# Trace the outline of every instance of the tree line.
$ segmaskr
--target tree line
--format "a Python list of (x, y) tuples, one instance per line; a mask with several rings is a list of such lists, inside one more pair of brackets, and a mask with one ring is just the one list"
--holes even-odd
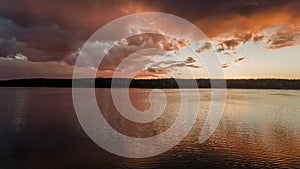
[(128, 88), (126, 87), (135, 88), (198, 88), (229, 88), (252, 89), (300, 89), (300, 80), (276, 79), (228, 79), (224, 80), (220, 79), (137, 79), (115, 78), (116, 79), (108, 78), (101, 78), (67, 79), (34, 78), (36, 79), (26, 79), (4, 80), (0, 81), (0, 86), (7, 87), (68, 87), (85, 87), (108, 88), (114, 87), (119, 88)]

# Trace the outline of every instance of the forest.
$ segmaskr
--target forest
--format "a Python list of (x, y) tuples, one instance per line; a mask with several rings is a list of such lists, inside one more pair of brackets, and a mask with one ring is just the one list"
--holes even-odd
[(116, 79), (108, 78), (102, 78), (66, 79), (37, 78), (33, 79), (24, 79), (4, 80), (0, 81), (0, 86), (5, 87), (61, 87), (68, 88), (72, 87), (91, 88), (95, 87), (96, 88), (136, 88), (229, 88), (252, 89), (300, 89), (300, 80), (276, 79), (228, 79), (224, 80), (220, 79), (137, 79), (115, 78)]

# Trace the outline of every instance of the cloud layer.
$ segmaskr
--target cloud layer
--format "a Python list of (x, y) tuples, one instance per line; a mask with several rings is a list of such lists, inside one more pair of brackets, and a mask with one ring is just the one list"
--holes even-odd
[[(136, 1), (122, 0), (113, 0), (109, 1), (99, 0), (57, 0), (53, 1), (43, 0), (4, 0), (0, 2), (0, 52), (1, 62), (8, 62), (9, 58), (14, 64), (18, 53), (22, 54), (30, 62), (50, 64), (55, 63), (66, 64), (69, 66), (73, 66), (78, 55), (78, 50), (91, 35), (102, 26), (122, 16), (138, 12), (144, 12), (151, 11), (164, 12), (176, 15), (185, 19), (193, 23), (205, 33), (212, 41), (198, 45), (196, 52), (201, 53), (217, 49), (216, 50), (224, 55), (230, 51), (234, 51), (240, 46), (248, 42), (263, 43), (266, 49), (273, 50), (292, 46), (296, 46), (300, 44), (300, 0), (232, 0), (228, 1), (220, 0), (192, 0), (188, 2), (180, 0), (140, 0)], [(137, 39), (129, 41), (128, 46), (112, 50), (111, 56), (108, 56), (100, 69), (107, 72), (113, 71), (116, 64), (120, 62), (127, 55), (138, 49), (147, 48), (143, 44), (146, 38), (142, 40)], [(176, 44), (169, 43), (161, 39), (157, 40), (152, 36), (152, 45), (167, 51), (175, 51), (182, 47), (188, 45), (188, 43), (180, 40), (175, 40)], [(167, 61), (168, 63), (160, 63), (165, 69), (183, 66), (184, 64), (191, 68), (201, 68), (201, 65), (193, 64), (194, 58), (187, 56), (181, 61)], [(145, 67), (145, 71), (151, 74), (163, 74), (167, 70), (161, 71), (162, 67), (150, 62)], [(2, 69), (6, 68), (2, 63)], [(233, 62), (238, 58), (233, 58)], [(145, 62), (150, 61), (146, 59)], [(222, 65), (225, 67), (229, 65)]]

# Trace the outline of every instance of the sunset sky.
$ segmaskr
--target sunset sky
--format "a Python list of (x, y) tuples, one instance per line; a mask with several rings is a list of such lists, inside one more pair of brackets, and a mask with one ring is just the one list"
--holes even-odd
[[(185, 19), (198, 27), (211, 40), (201, 44), (195, 44), (199, 57), (209, 55), (211, 51), (217, 53), (221, 59), (220, 67), (224, 70), (226, 78), (283, 78), (300, 79), (300, 0), (294, 0), (195, 0), (188, 1), (180, 0), (137, 0), (133, 1), (125, 0), (31, 0), (1, 0), (0, 5), (0, 79), (7, 79), (41, 77), (66, 78), (72, 77), (73, 67), (83, 45), (93, 33), (106, 24), (123, 16), (140, 12), (162, 12), (172, 14)], [(129, 54), (127, 49), (133, 46), (139, 47), (150, 39), (155, 42), (151, 45), (157, 45), (168, 52), (173, 52), (188, 44), (185, 40), (170, 39), (156, 35), (143, 35), (135, 37), (128, 38), (124, 48), (115, 47), (99, 68), (99, 76), (106, 77), (111, 77), (120, 59)], [(198, 63), (198, 59), (188, 55), (180, 60), (173, 60), (161, 54), (153, 63), (153, 59), (158, 56), (147, 56), (145, 66), (137, 73), (136, 78), (148, 78), (167, 77), (169, 72), (177, 72), (183, 78), (190, 78), (180, 71), (183, 66), (191, 68), (198, 78), (206, 77), (200, 73), (205, 71), (202, 65)], [(137, 52), (132, 62), (141, 61), (141, 58)], [(81, 67), (83, 72), (90, 72), (91, 66)]]

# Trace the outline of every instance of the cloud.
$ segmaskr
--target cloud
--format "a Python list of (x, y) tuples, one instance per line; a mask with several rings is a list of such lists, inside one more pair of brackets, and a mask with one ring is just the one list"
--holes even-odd
[(169, 73), (163, 70), (156, 69), (150, 68), (145, 69), (147, 70), (142, 70), (136, 73), (134, 77), (136, 79), (141, 79), (139, 78), (145, 79), (160, 78), (170, 78), (171, 76), (167, 74)]
[(194, 68), (203, 68), (201, 66), (197, 65), (187, 65), (187, 67)]
[(197, 53), (201, 53), (205, 51), (211, 50), (213, 46), (212, 45), (210, 42), (205, 42), (203, 46), (202, 46), (197, 50), (196, 51)]
[[(120, 0), (105, 1), (93, 0), (86, 1), (82, 0), (73, 0), (71, 4), (69, 0), (61, 0), (56, 2), (41, 0), (24, 0), (20, 2), (17, 0), (4, 0), (0, 2), (0, 14), (2, 21), (0, 18), (0, 25), (3, 24), (10, 29), (0, 31), (11, 39), (14, 37), (17, 41), (25, 44), (22, 49), (14, 49), (15, 53), (21, 52), (26, 54), (31, 61), (61, 61), (82, 46), (83, 42), (99, 28), (105, 24), (124, 15), (138, 12), (153, 11), (157, 11), (169, 13), (182, 17), (194, 23), (211, 38), (215, 38), (222, 34), (227, 33), (232, 35), (239, 34), (243, 34), (259, 32), (267, 28), (276, 26), (293, 24), (299, 21), (299, 16), (300, 12), (297, 8), (300, 4), (298, 0), (289, 0), (285, 1), (279, 0), (246, 0), (242, 1), (236, 0), (229, 1), (217, 0), (192, 0), (188, 3), (178, 0), (153, 1), (147, 0), (136, 1)], [(228, 48), (234, 49), (241, 42), (234, 39), (230, 39), (224, 42)], [(258, 40), (262, 37), (254, 37), (253, 40)], [(42, 54), (44, 56), (37, 56)]]
[(240, 57), (238, 58), (237, 58), (230, 62), (221, 64), (220, 67), (225, 69), (226, 68), (227, 68), (235, 64), (239, 64), (242, 63), (248, 59), (245, 57)]
[[(184, 41), (169, 37), (164, 36), (157, 34), (140, 34), (142, 35), (137, 35), (123, 39), (121, 43), (119, 42), (97, 42), (89, 44), (86, 47), (90, 48), (90, 53), (85, 54), (83, 53), (76, 57), (81, 57), (82, 62), (89, 63), (88, 65), (97, 68), (101, 71), (109, 71), (113, 72), (116, 71), (118, 77), (127, 77), (137, 73), (141, 70), (147, 70), (146, 74), (150, 77), (150, 73), (160, 74), (159, 78), (164, 74), (166, 75), (172, 71), (183, 68), (201, 68), (193, 57), (189, 56), (179, 57), (178, 55), (182, 48), (184, 48), (187, 43)], [(96, 55), (100, 51), (112, 45), (113, 47), (108, 51), (106, 51), (106, 54), (98, 68), (98, 65), (92, 65), (97, 62), (91, 58), (87, 57), (87, 61), (83, 58), (86, 56)], [(138, 74), (141, 76), (141, 73)], [(151, 50), (156, 49), (158, 50)]]
[[(98, 42), (98, 41), (86, 44), (86, 48), (88, 48), (89, 53), (82, 53), (80, 50), (71, 55), (66, 59), (66, 63), (73, 65), (79, 56), (83, 66), (91, 66), (99, 69), (100, 70), (115, 70), (118, 68), (120, 72), (123, 68), (130, 72), (130, 65), (134, 65), (132, 69), (136, 69), (136, 63), (143, 64), (145, 65), (150, 64), (151, 66), (160, 67), (165, 66), (166, 68), (168, 64), (178, 64), (178, 61), (168, 61), (164, 59), (174, 57), (175, 53), (185, 46), (186, 43), (180, 40), (165, 36), (157, 34), (142, 34), (126, 38), (119, 42)], [(96, 63), (97, 58), (93, 58), (89, 56), (96, 56), (102, 51), (109, 48), (111, 45), (112, 47), (109, 51), (105, 51), (106, 53), (99, 67)], [(157, 63), (153, 62), (155, 57), (163, 58)], [(126, 58), (126, 67), (119, 67), (120, 63), (124, 62)], [(196, 62), (191, 58), (187, 58), (186, 62)], [(181, 61), (180, 64), (184, 63), (184, 61)], [(176, 65), (172, 65), (173, 68)]]
[(196, 60), (192, 57), (190, 56), (186, 58), (184, 62), (187, 63), (187, 64), (196, 62)]
[(61, 63), (50, 62), (44, 63), (46, 62), (39, 62), (41, 63), (36, 62), (24, 61), (20, 64), (20, 60), (13, 59), (1, 58), (0, 61), (0, 65), (1, 69), (0, 74), (0, 79), (22, 78), (27, 78), (48, 77), (62, 77), (60, 78), (72, 77), (73, 68), (61, 64)]
[(47, 26), (43, 27), (42, 26), (36, 27), (22, 27), (18, 25), (11, 20), (0, 17), (0, 38), (1, 36), (0, 45), (0, 56), (4, 57), (8, 55), (14, 55), (18, 53), (22, 53), (26, 55), (30, 61), (38, 62), (59, 61), (63, 60), (68, 54), (73, 52), (76, 47), (79, 46), (75, 37), (70, 35), (72, 33), (66, 30), (62, 30), (56, 27)]
[(220, 53), (220, 51), (229, 50), (234, 50), (241, 45), (246, 43), (250, 41), (252, 41), (256, 43), (262, 42), (264, 40), (265, 36), (261, 34), (263, 34), (263, 32), (256, 33), (250, 32), (245, 32), (245, 33), (230, 35), (229, 37), (223, 36), (224, 37), (215, 38), (215, 39), (217, 42), (217, 48)]
[[(171, 56), (171, 58), (169, 58), (169, 60), (166, 59), (162, 61), (157, 62), (153, 62), (149, 64), (148, 63), (149, 67), (147, 70), (151, 72), (155, 72), (157, 70), (162, 70), (169, 73), (172, 71), (177, 70), (181, 70), (187, 68), (192, 68), (196, 69), (197, 68), (201, 68), (201, 66), (197, 61), (197, 60), (190, 56), (189, 56), (185, 58), (179, 58), (176, 56)], [(166, 56), (161, 56), (164, 57)]]
[(239, 57), (241, 58), (238, 58), (233, 62), (238, 63), (245, 60), (247, 58), (243, 57)]
[[(19, 52), (27, 57), (30, 62), (56, 62), (65, 63), (69, 66), (73, 66), (80, 53), (79, 49), (90, 36), (102, 26), (120, 17), (137, 12), (153, 11), (169, 13), (184, 18), (193, 23), (205, 33), (213, 42), (207, 42), (198, 46), (196, 52), (200, 53), (213, 50), (216, 46), (217, 51), (225, 54), (232, 51), (234, 52), (238, 47), (248, 42), (252, 41), (256, 43), (264, 43), (267, 49), (274, 50), (286, 47), (299, 45), (299, 39), (300, 13), (298, 8), (300, 5), (300, 1), (296, 0), (288, 0), (284, 1), (280, 0), (233, 0), (229, 1), (219, 0), (192, 0), (188, 2), (177, 0), (154, 1), (150, 0), (131, 1), (127, 0), (113, 0), (109, 1), (89, 0), (74, 0), (71, 2), (68, 0), (53, 1), (41, 0), (1, 0), (0, 5), (0, 57), (5, 58), (9, 55), (16, 56)], [(99, 68), (105, 75), (110, 74), (116, 69), (117, 65), (123, 61), (127, 56), (137, 51), (151, 47), (159, 48), (168, 52), (177, 51), (190, 44), (182, 39), (172, 39), (159, 36), (145, 35), (142, 37), (130, 37), (128, 44), (118, 45), (113, 48), (108, 54)], [(190, 63), (183, 65), (184, 59), (180, 62), (172, 63), (165, 63), (165, 68), (173, 69), (183, 67), (199, 68), (202, 66)], [(139, 61), (144, 64), (153, 64), (150, 56), (143, 56), (131, 60), (132, 63)], [(169, 57), (167, 55), (156, 53), (164, 57)], [(278, 27), (275, 31), (270, 31)]]
[(230, 50), (233, 51), (240, 46), (246, 43), (251, 41), (257, 43), (264, 43), (265, 48), (268, 49), (274, 50), (286, 47), (295, 46), (299, 45), (300, 43), (300, 22), (299, 25), (294, 25), (294, 24), (265, 29), (260, 32), (252, 33), (247, 32), (243, 34), (231, 35), (229, 36), (231, 37), (223, 37), (215, 38), (218, 44), (217, 45), (217, 51), (221, 52), (226, 50)]
[(20, 53), (17, 54), (13, 56), (9, 55), (11, 56), (7, 56), (7, 58), (17, 60), (28, 61), (28, 57), (27, 57)]
[(219, 65), (222, 67), (220, 68), (225, 68), (229, 67), (229, 64), (226, 63), (224, 64)]
[(278, 31), (272, 34), (267, 43), (269, 44), (268, 49), (272, 49), (272, 50), (285, 47), (295, 46), (300, 44), (300, 25), (298, 26), (287, 26), (282, 28)]
[(28, 58), (22, 54), (20, 53), (19, 53), (15, 55), (9, 55), (5, 57), (0, 57), (0, 61), (6, 60), (9, 61), (28, 61)]
[(220, 43), (220, 46), (221, 44), (222, 48), (226, 48), (230, 50), (234, 50), (236, 47), (242, 43), (240, 40), (241, 39), (231, 39), (229, 40), (225, 40)]

